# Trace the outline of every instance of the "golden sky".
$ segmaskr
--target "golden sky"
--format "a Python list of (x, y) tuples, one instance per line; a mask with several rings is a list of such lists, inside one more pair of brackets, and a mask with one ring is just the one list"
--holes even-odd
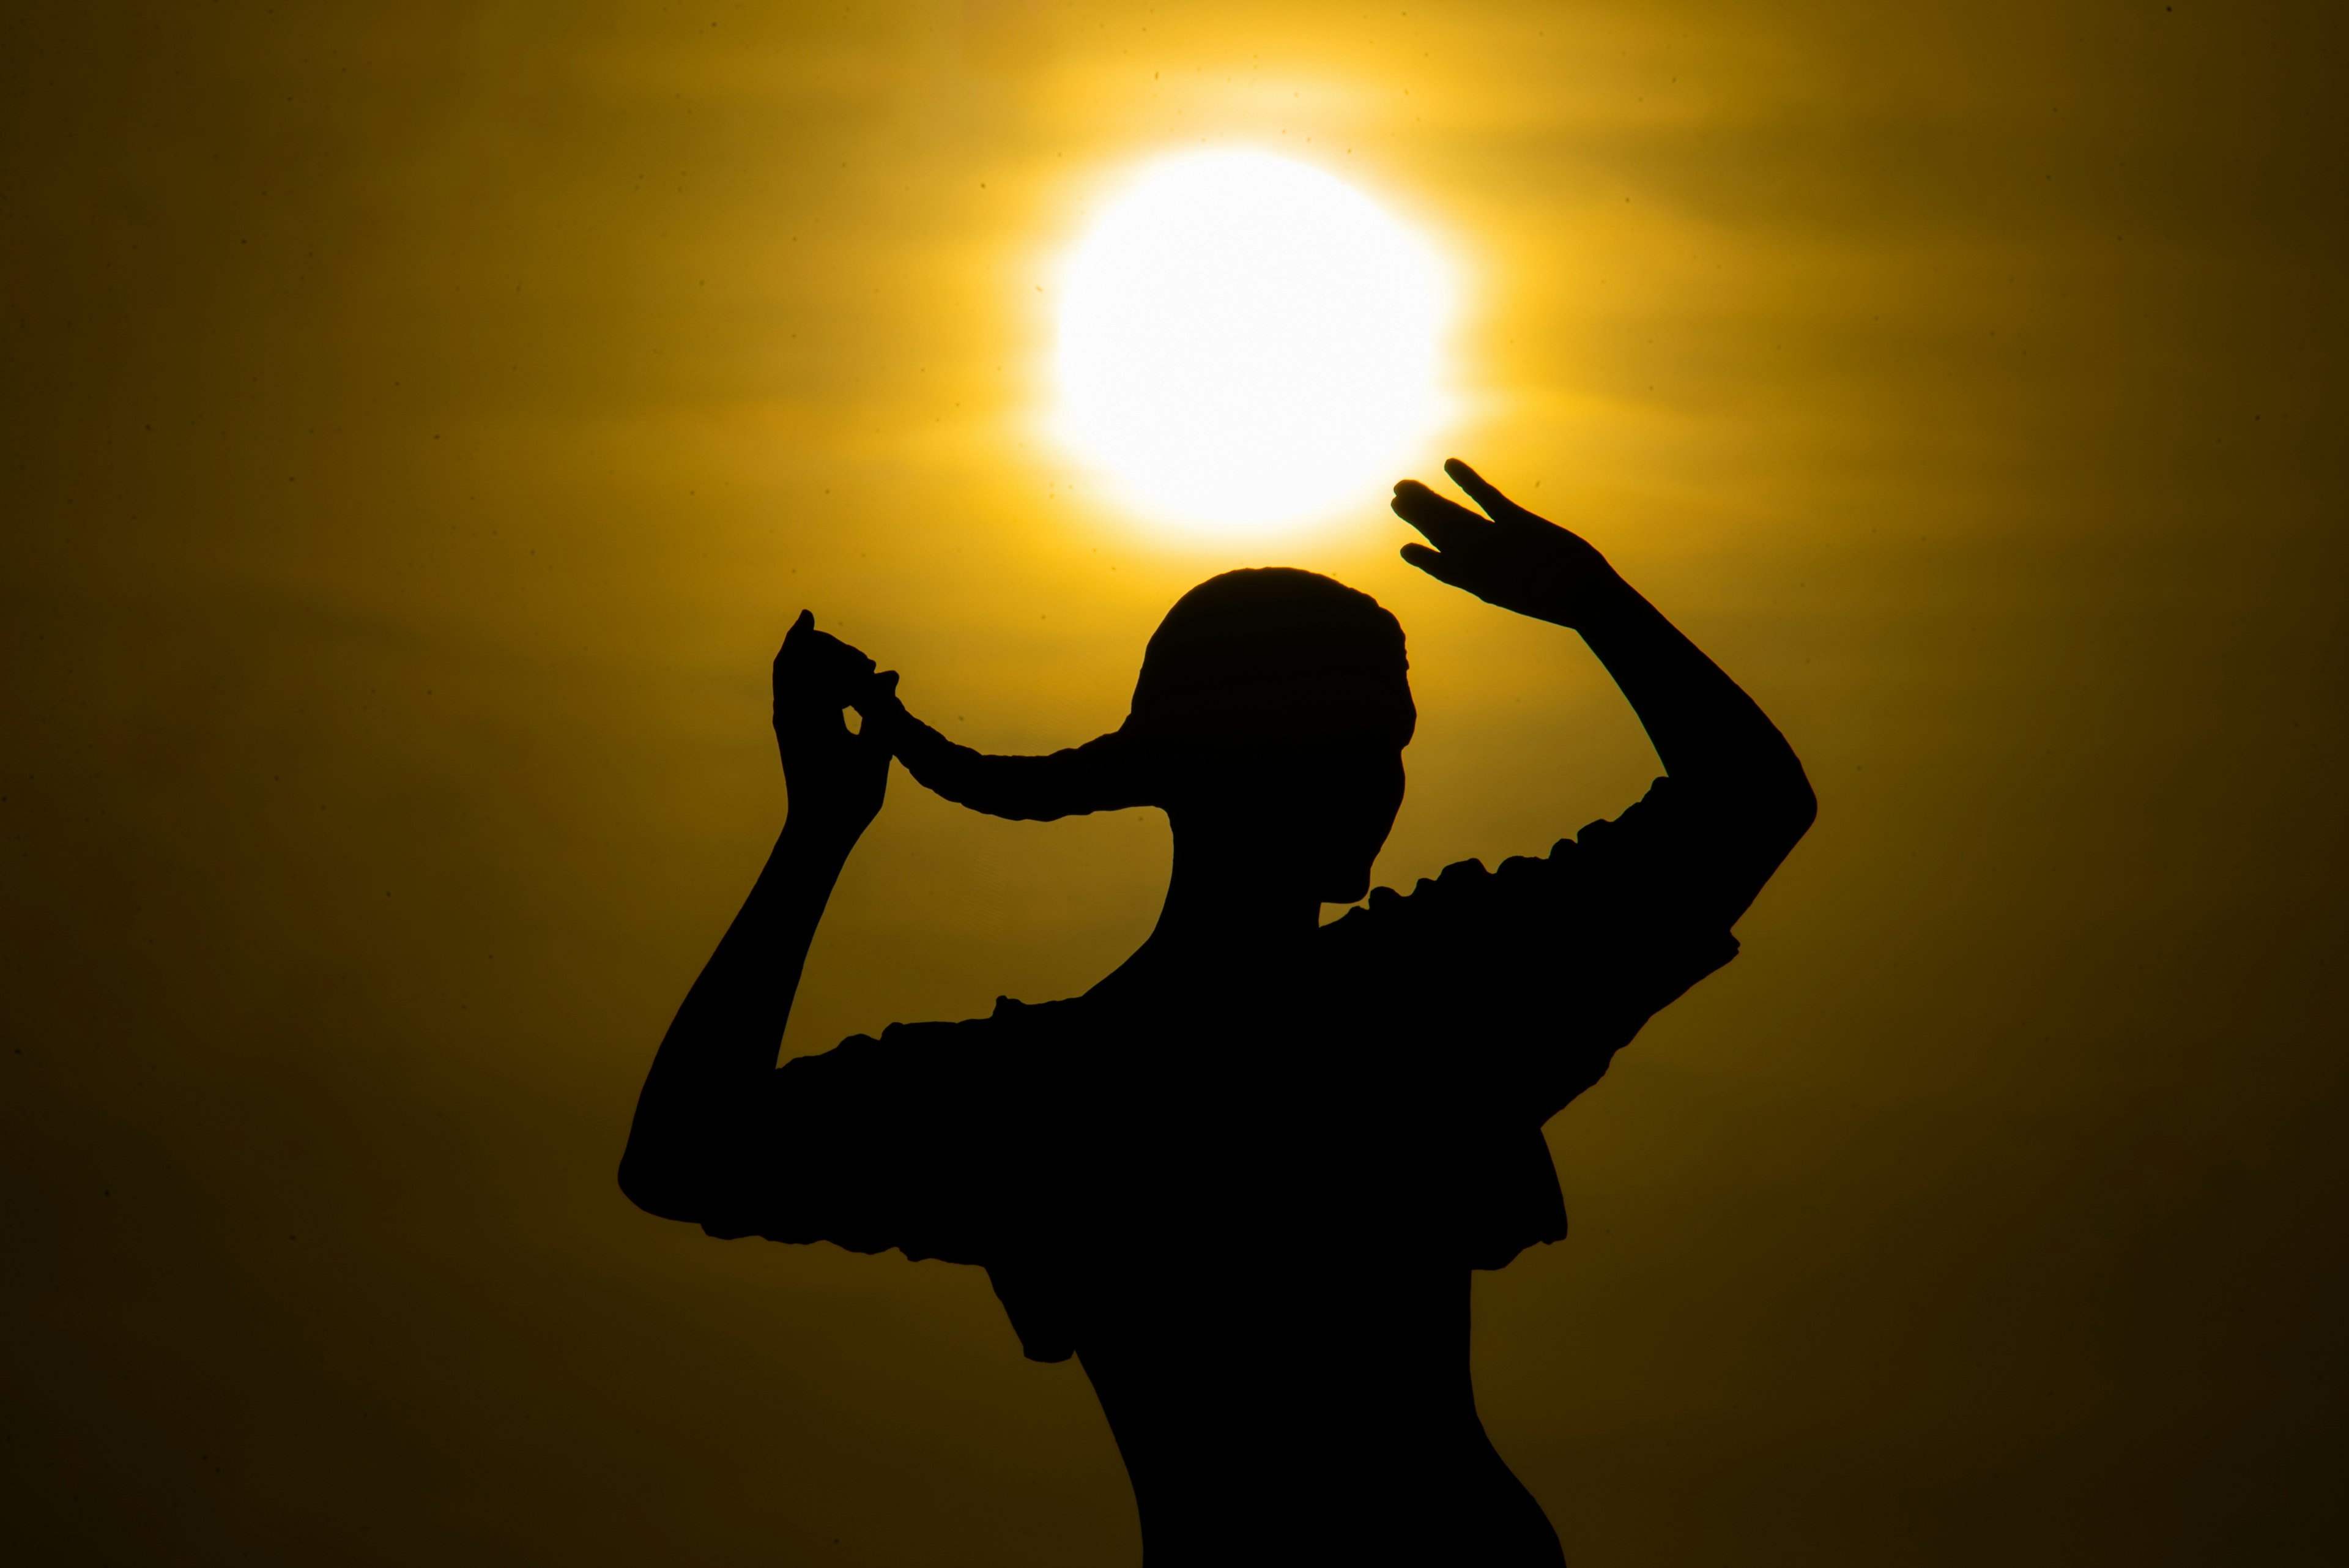
[[(1185, 586), (1238, 564), (1326, 569), (1392, 607), (1409, 632), (1423, 721), (1381, 882), (1532, 850), (1630, 802), (1656, 768), (1634, 721), (1578, 642), (1453, 595), (1393, 559), (1406, 531), (1378, 509), (1299, 540), (1202, 545), (1120, 515), (1047, 431), (1054, 270), (1122, 170), (1186, 146), (1266, 148), (1337, 172), (1428, 235), (1462, 277), (1447, 451), (1591, 540), (1763, 701), (1806, 760), (1822, 818), (1740, 929), (1745, 957), (1668, 1011), (1551, 1129), (1575, 1234), (1476, 1282), (1476, 1377), (1486, 1426), (1582, 1563), (2284, 1563), (2338, 1552), (2344, 1320), (2344, 518), (2342, 20), (2315, 4), (1067, 5), (409, 4), (16, 6), (6, 45), (0, 827), (9, 1531), (43, 1562), (1098, 1563), (1136, 1560), (1132, 1499), (1080, 1368), (1027, 1364), (978, 1271), (708, 1239), (632, 1210), (611, 1179), (643, 1065), (781, 821), (764, 665), (801, 607), (900, 671), (913, 709), (990, 750), (1051, 749), (1113, 726), (1155, 618)], [(1147, 931), (1167, 865), (1160, 815), (1002, 824), (942, 805), (902, 775), (836, 896), (787, 1046), (1081, 990)]]

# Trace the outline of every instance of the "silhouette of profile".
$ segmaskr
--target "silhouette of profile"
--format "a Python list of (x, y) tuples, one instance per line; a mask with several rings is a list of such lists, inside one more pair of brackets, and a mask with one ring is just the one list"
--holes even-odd
[[(1046, 757), (988, 756), (953, 743), (905, 711), (894, 675), (799, 617), (775, 662), (775, 726), (792, 798), (776, 851), (663, 1041), (642, 1093), (620, 1179), (638, 1206), (709, 1231), (982, 1265), (1030, 1358), (1081, 1359), (1129, 1468), (1149, 1565), (1358, 1560), (1557, 1565), (1557, 1535), (1485, 1437), (1469, 1379), (1469, 1278), (1568, 1230), (1542, 1125), (1599, 1076), (1648, 1018), (1737, 952), (1731, 928), (1814, 817), (1815, 800), (1794, 753), (1755, 704), (1578, 537), (1521, 509), (1461, 463), (1446, 464), (1483, 516), (1405, 481), (1392, 504), (1431, 543), (1403, 547), (1412, 565), (1501, 607), (1578, 630), (1631, 701), (1667, 769), (1640, 803), (1534, 857), (1454, 864), (1406, 896), (1386, 888), (1327, 927), (1319, 906), (1360, 900), (1405, 790), (1402, 755), (1416, 724), (1401, 626), (1369, 597), (1302, 570), (1232, 571), (1184, 595), (1150, 641), (1127, 720), (1112, 733)], [(834, 877), (881, 804), (892, 754), (926, 787), (977, 811), (1030, 820), (1151, 805), (1170, 815), (1174, 861), (1164, 912), (1144, 945), (1085, 994), (957, 1023), (903, 1024), (774, 1066), (800, 969)]]

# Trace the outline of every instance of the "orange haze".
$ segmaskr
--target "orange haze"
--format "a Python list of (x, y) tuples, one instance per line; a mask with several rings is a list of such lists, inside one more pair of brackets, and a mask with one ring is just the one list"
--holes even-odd
[[(978, 1270), (708, 1239), (632, 1210), (611, 1179), (641, 1070), (781, 820), (764, 666), (798, 608), (900, 670), (914, 709), (990, 750), (1051, 749), (1113, 725), (1156, 615), (1213, 569), (1276, 561), (1332, 571), (1402, 618), (1423, 718), (1382, 881), (1534, 849), (1634, 799), (1655, 767), (1634, 721), (1578, 644), (1452, 595), (1393, 558), (1405, 532), (1365, 495), (1357, 523), (1278, 547), (1170, 543), (1106, 509), (1044, 431), (1053, 266), (1102, 183), (1135, 157), (1196, 144), (1263, 146), (1336, 171), (1434, 238), (1464, 277), (1448, 449), (1595, 542), (1760, 699), (1804, 754), (1822, 818), (1740, 929), (1746, 956), (1669, 1011), (1551, 1130), (1576, 1233), (1476, 1283), (1477, 1386), (1493, 1437), (1584, 1563), (2283, 1563), (2343, 1553), (2344, 1094), (2344, 170), (2337, 8), (2261, 3), (1178, 5), (457, 5), (16, 6), (6, 32), (0, 817), (8, 1530), (26, 1563), (1131, 1563), (1133, 1506), (1081, 1368), (1027, 1364)], [(788, 1045), (1081, 989), (1147, 930), (1167, 865), (1160, 815), (1003, 824), (943, 805), (902, 776), (837, 896)]]

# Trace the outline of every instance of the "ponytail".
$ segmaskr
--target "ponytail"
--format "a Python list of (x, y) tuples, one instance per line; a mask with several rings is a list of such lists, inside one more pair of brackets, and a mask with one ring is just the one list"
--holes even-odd
[(1143, 805), (1164, 806), (1198, 758), (1219, 750), (1340, 743), (1401, 749), (1416, 725), (1402, 629), (1392, 615), (1365, 595), (1321, 576), (1289, 568), (1255, 568), (1225, 573), (1191, 590), (1173, 607), (1149, 642), (1130, 713), (1121, 728), (1080, 746), (1040, 756), (988, 755), (955, 743), (906, 712), (895, 695), (894, 677), (883, 678), (869, 708), (858, 704), (867, 723), (880, 723), (892, 750), (919, 783), (950, 801), (999, 818), (1037, 821)]
[(1152, 749), (1122, 731), (1047, 755), (992, 755), (957, 744), (898, 707), (887, 720), (890, 746), (918, 783), (946, 799), (984, 814), (1012, 820), (1050, 821), (1069, 815), (1164, 804), (1144, 757)]

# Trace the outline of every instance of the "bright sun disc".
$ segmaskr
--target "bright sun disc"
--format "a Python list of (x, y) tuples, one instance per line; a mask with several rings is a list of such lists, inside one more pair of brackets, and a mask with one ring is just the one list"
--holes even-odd
[(1427, 247), (1360, 193), (1319, 171), (1262, 153), (1216, 151), (1156, 163), (1110, 208), (1073, 255), (1067, 275), (1057, 352), (1064, 433), (1082, 455), (1106, 472), (1127, 504), (1159, 520), (1203, 531), (1241, 534), (1311, 519), (1341, 505), (1374, 502), (1438, 423), (1437, 358), (1447, 294), (1441, 267)]

